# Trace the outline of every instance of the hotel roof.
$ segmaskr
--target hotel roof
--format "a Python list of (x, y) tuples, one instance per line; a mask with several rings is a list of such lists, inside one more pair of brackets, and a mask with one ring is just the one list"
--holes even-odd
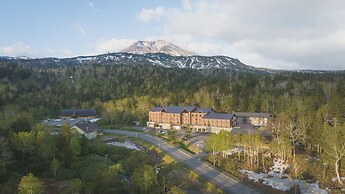
[(96, 116), (96, 114), (97, 114), (95, 110), (91, 109), (80, 110), (76, 110), (70, 109), (72, 110), (65, 110), (67, 109), (60, 111), (60, 117), (69, 117), (76, 116), (85, 117), (92, 116)]
[(198, 107), (194, 106), (166, 106), (164, 107), (153, 107), (155, 108), (151, 109), (151, 112), (160, 112), (164, 110), (167, 112), (165, 113), (181, 113), (185, 110), (189, 112), (191, 112)]
[(210, 108), (200, 108), (198, 107), (197, 109), (192, 112), (201, 113), (207, 113), (212, 112), (212, 109)]
[(216, 119), (227, 120), (231, 120), (233, 118), (234, 114), (230, 113), (218, 113), (212, 112), (202, 117), (205, 119)]
[(246, 112), (234, 112), (234, 114), (238, 117), (257, 117), (266, 118), (270, 118), (272, 115), (268, 113), (262, 113)]

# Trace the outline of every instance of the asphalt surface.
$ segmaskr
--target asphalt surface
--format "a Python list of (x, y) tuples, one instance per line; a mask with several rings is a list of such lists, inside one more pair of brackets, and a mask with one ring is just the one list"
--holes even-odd
[(145, 133), (128, 131), (118, 130), (104, 130), (104, 133), (109, 133), (126, 135), (132, 137), (137, 137), (145, 140), (157, 146), (161, 150), (171, 156), (176, 160), (183, 163), (189, 167), (195, 172), (221, 189), (226, 193), (237, 194), (258, 194), (261, 192), (256, 191), (249, 187), (232, 178), (221, 172), (205, 162), (200, 160), (201, 155), (192, 155), (167, 143), (161, 139)]

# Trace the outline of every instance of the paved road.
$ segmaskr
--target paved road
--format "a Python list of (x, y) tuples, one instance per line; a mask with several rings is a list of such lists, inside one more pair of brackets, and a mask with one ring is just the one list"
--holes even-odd
[(226, 193), (239, 194), (259, 194), (259, 192), (252, 189), (236, 180), (231, 178), (225, 174), (217, 170), (210, 165), (205, 162), (200, 161), (200, 156), (194, 156), (165, 142), (165, 141), (151, 135), (145, 133), (117, 130), (104, 130), (105, 133), (121, 134), (124, 135), (141, 138), (157, 146), (159, 149), (168, 154), (178, 161), (182, 162), (191, 168), (195, 172), (220, 188)]

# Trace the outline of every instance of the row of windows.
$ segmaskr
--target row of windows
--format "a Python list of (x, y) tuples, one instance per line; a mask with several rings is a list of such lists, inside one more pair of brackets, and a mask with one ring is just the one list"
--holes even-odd
[[(201, 117), (205, 115), (206, 114), (193, 114), (190, 116), (195, 117)], [(161, 115), (158, 113), (150, 113), (150, 115)], [(171, 114), (169, 115), (176, 116), (180, 116), (180, 114)], [(188, 114), (184, 114), (182, 115), (188, 117)], [(166, 114), (162, 114), (164, 115), (168, 115), (170, 113)]]
[[(205, 122), (210, 123), (230, 123), (230, 121), (224, 120), (204, 120)], [(164, 117), (161, 119), (166, 120), (173, 120), (177, 121), (179, 120), (178, 118)], [(198, 123), (198, 119), (192, 119), (192, 123)], [(159, 117), (150, 117), (151, 120), (155, 120), (159, 119)], [(187, 121), (189, 119), (185, 118), (184, 117), (183, 121)], [(199, 120), (201, 121), (202, 124), (203, 119)]]
[(202, 117), (203, 115), (202, 114), (198, 115), (196, 114), (192, 114), (192, 117), (199, 117), (197, 116)]

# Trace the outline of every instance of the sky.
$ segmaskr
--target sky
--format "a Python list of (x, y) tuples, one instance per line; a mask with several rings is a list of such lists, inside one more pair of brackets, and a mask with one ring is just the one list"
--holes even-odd
[(117, 52), (138, 40), (164, 40), (175, 44), (184, 49), (206, 56), (221, 55), (237, 58), (245, 64), (260, 67), (279, 69), (308, 69), (331, 70), (345, 70), (345, 0), (339, 0), (201, 0), (65, 0), (0, 0), (0, 56), (57, 57), (68, 57), (86, 55), (93, 55), (111, 52)]

